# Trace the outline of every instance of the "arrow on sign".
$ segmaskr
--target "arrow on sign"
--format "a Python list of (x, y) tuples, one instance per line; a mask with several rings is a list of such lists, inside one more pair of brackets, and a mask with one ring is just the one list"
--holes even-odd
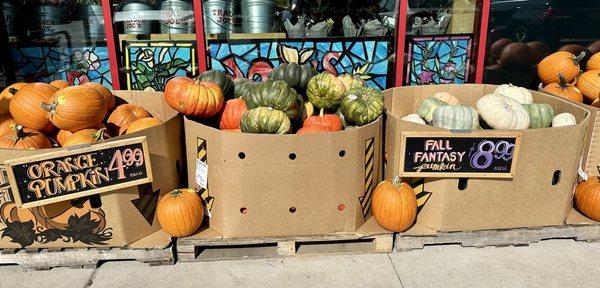
[(153, 191), (152, 183), (145, 183), (147, 184), (137, 185), (139, 197), (139, 199), (130, 200), (147, 221), (151, 225), (152, 225), (160, 193), (160, 189)]

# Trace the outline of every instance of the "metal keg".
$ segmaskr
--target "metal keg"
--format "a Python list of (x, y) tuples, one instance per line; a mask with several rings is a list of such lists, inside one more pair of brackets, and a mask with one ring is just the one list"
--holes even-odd
[(267, 33), (272, 32), (274, 11), (274, 0), (241, 0), (241, 7), (243, 23), (243, 29), (244, 33)]
[(105, 25), (102, 6), (98, 5), (88, 5), (80, 8), (80, 16), (84, 23), (85, 31), (86, 36), (93, 40), (100, 40), (105, 38)]
[[(153, 20), (148, 20), (142, 19), (145, 17), (138, 17), (141, 19), (129, 20), (124, 21), (124, 34), (149, 34), (152, 32), (152, 28)], [(143, 16), (143, 11), (150, 11), (155, 9), (148, 4), (140, 2), (135, 2), (133, 1), (128, 3), (124, 4), (121, 10), (124, 12), (139, 12)]]
[(219, 34), (230, 33), (234, 32), (234, 16), (236, 11), (235, 6), (235, 1), (229, 0), (208, 0), (203, 3), (203, 8), (205, 31), (208, 34)]
[(44, 38), (52, 37), (56, 36), (56, 26), (64, 23), (62, 23), (64, 11), (61, 7), (46, 5), (40, 5), (35, 8), (34, 13), (33, 21), (31, 29), (34, 35)]
[(194, 33), (195, 23), (194, 18), (193, 5), (191, 0), (166, 0), (162, 2), (160, 9), (162, 17), (161, 24), (161, 34), (179, 34)]

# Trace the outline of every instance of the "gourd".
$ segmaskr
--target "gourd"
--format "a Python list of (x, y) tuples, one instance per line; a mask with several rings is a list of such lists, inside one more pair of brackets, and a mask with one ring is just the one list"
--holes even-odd
[(415, 114), (410, 114), (400, 119), (402, 120), (418, 124), (425, 125), (426, 125), (426, 123), (419, 115)]
[(300, 65), (296, 63), (282, 63), (276, 68), (271, 71), (269, 75), (269, 79), (274, 80), (280, 80), (284, 81), (291, 87), (299, 91), (304, 91), (306, 88), (311, 78), (317, 74), (316, 70), (309, 64), (304, 64)]
[(544, 85), (551, 83), (555, 83), (559, 82), (559, 74), (562, 74), (566, 81), (570, 83), (579, 75), (580, 69), (579, 62), (586, 56), (583, 52), (577, 56), (576, 56), (569, 52), (564, 51), (560, 51), (549, 55), (542, 60), (537, 67), (537, 72), (539, 77)]
[(339, 75), (338, 74), (337, 79), (341, 81), (343, 84), (346, 90), (352, 89), (357, 87), (366, 86), (366, 84), (364, 80), (358, 76), (345, 73), (346, 74)]
[(78, 131), (87, 128), (95, 127), (105, 118), (107, 111), (107, 106), (105, 97), (99, 93), (94, 89), (81, 86), (71, 86), (57, 91), (52, 97), (48, 103), (42, 103), (42, 108), (48, 112), (47, 116), (54, 125), (60, 129), (68, 130), (72, 132)]
[(533, 129), (542, 128), (546, 128), (551, 126), (553, 119), (555, 115), (554, 110), (549, 104), (543, 103), (536, 103), (532, 104), (523, 104), (523, 106), (527, 111), (529, 115), (530, 120), (530, 124), (529, 128), (535, 128)]
[(106, 127), (101, 129), (86, 129), (80, 130), (74, 133), (67, 138), (62, 145), (63, 147), (67, 147), (85, 144), (90, 144), (98, 142), (98, 141), (110, 138), (110, 134), (106, 133)]
[(436, 109), (441, 106), (447, 105), (448, 104), (436, 98), (432, 97), (428, 97), (421, 103), (420, 107), (417, 111), (417, 114), (427, 122), (431, 122), (433, 118), (433, 114)]
[(0, 148), (15, 149), (37, 149), (52, 148), (52, 145), (49, 139), (43, 134), (39, 131), (21, 126), (22, 125), (17, 125), (11, 133), (7, 133), (0, 136)]
[(448, 92), (442, 91), (444, 92), (439, 92), (434, 94), (433, 97), (449, 105), (460, 105), (458, 98)]
[(581, 182), (576, 186), (575, 193), (575, 202), (580, 211), (585, 215), (595, 221), (600, 221), (600, 177), (596, 176), (591, 176), (585, 181)]
[(201, 225), (203, 218), (204, 212), (201, 199), (193, 189), (176, 189), (162, 196), (157, 206), (156, 212), (158, 220), (164, 232), (173, 237), (184, 237), (192, 235)]
[(303, 123), (303, 127), (309, 127), (315, 125), (319, 125), (327, 127), (331, 131), (337, 131), (342, 130), (343, 127), (341, 119), (337, 115), (333, 114), (324, 114), (324, 110), (322, 108), (318, 116), (311, 116), (306, 119)]
[(122, 104), (117, 107), (109, 116), (107, 120), (108, 127), (113, 131), (113, 135), (120, 135), (124, 134), (130, 125), (137, 120), (143, 118), (152, 117), (148, 112), (141, 107), (137, 105), (133, 104)]
[(477, 112), (473, 107), (465, 106), (458, 106), (446, 105), (440, 107), (434, 111), (433, 118), (432, 122), (433, 126), (446, 129), (467, 130), (475, 130), (479, 128), (479, 116)]
[(296, 134), (301, 134), (316, 133), (331, 132), (332, 130), (328, 127), (323, 125), (317, 124), (312, 124), (314, 125), (306, 126), (305, 126), (298, 130)]
[(506, 46), (502, 51), (500, 58), (500, 63), (505, 69), (510, 71), (515, 70), (524, 72), (529, 71), (533, 67), (534, 63), (534, 55), (532, 50), (527, 44), (518, 42), (514, 42)]
[(374, 121), (383, 114), (384, 104), (384, 99), (383, 94), (379, 91), (369, 87), (356, 87), (345, 92), (344, 97), (341, 103), (340, 109), (344, 117), (345, 121), (354, 123), (359, 126), (362, 126), (370, 123)]
[(115, 98), (113, 94), (109, 89), (102, 85), (98, 83), (92, 82), (88, 82), (82, 85), (80, 86), (82, 86), (94, 89), (101, 95), (105, 98), (106, 103), (107, 107), (107, 111), (108, 111), (112, 110), (115, 106), (116, 102)]
[(576, 119), (574, 115), (570, 113), (562, 113), (555, 116), (552, 121), (552, 127), (560, 127), (565, 126), (576, 125), (577, 123)]
[(175, 77), (167, 82), (165, 86), (164, 95), (166, 101), (171, 108), (187, 116), (202, 118), (208, 118), (217, 114), (221, 109), (224, 103), (224, 96), (220, 87), (214, 83), (196, 80), (185, 77)]
[(60, 90), (61, 89), (65, 88), (69, 86), (67, 82), (63, 80), (58, 79), (58, 80), (51, 81), (49, 84), (52, 86), (53, 86)]
[(575, 102), (582, 103), (583, 101), (583, 95), (579, 89), (573, 85), (567, 83), (565, 78), (559, 73), (559, 83), (551, 83), (545, 86), (544, 89), (547, 92), (552, 94)]
[(600, 52), (596, 53), (588, 60), (586, 67), (586, 70), (600, 70)]
[(245, 96), (252, 92), (254, 88), (257, 84), (255, 82), (245, 78), (237, 78), (233, 80), (234, 86), (234, 97), (237, 98), (245, 98)]
[(18, 91), (20, 89), (28, 83), (21, 82), (17, 82), (9, 86), (3, 90), (0, 94), (0, 114), (5, 114), (9, 113), (9, 106), (10, 102), (13, 97)]
[(323, 73), (313, 77), (309, 82), (307, 88), (307, 96), (309, 101), (316, 107), (320, 109), (333, 110), (337, 109), (340, 105), (345, 91), (346, 90), (344, 84), (333, 75), (328, 73)]
[(50, 120), (46, 116), (46, 111), (41, 106), (42, 103), (49, 102), (52, 96), (58, 89), (55, 87), (45, 83), (31, 83), (24, 86), (19, 89), (10, 102), (9, 109), (11, 114), (17, 123), (21, 124), (25, 127), (40, 131), (45, 133), (49, 133), (53, 131), (54, 127)]
[(502, 84), (496, 88), (495, 93), (500, 94), (513, 99), (522, 104), (529, 104), (533, 103), (533, 99), (532, 94), (528, 89), (521, 87), (515, 86), (511, 84)]
[(221, 130), (236, 129), (240, 129), (240, 123), (242, 115), (248, 110), (245, 101), (242, 99), (238, 98), (236, 99), (232, 99), (227, 101), (221, 117), (219, 126)]
[(257, 107), (249, 110), (244, 113), (241, 119), (241, 132), (246, 133), (256, 133), (279, 134), (286, 134), (290, 132), (291, 128), (291, 122), (284, 112), (268, 107)]
[(301, 117), (303, 108), (303, 104), (304, 102), (301, 96), (292, 88), (288, 86), (286, 82), (278, 80), (279, 81), (267, 80), (267, 81), (257, 84), (251, 93), (245, 96), (244, 99), (249, 110), (250, 109), (261, 107), (270, 107), (283, 112), (291, 119), (296, 119)]
[(592, 102), (600, 97), (600, 70), (590, 70), (585, 72), (579, 76), (578, 80), (576, 85), (583, 95), (586, 100)]
[(378, 184), (373, 193), (371, 206), (376, 222), (382, 227), (393, 232), (402, 232), (408, 229), (414, 222), (417, 212), (417, 201), (415, 193), (411, 186), (404, 182), (396, 175), (392, 181), (387, 180)]
[(202, 73), (197, 77), (197, 80), (207, 82), (211, 82), (217, 85), (221, 88), (223, 94), (226, 99), (230, 99), (233, 98), (234, 88), (234, 84), (232, 80), (224, 73), (220, 71), (214, 70), (210, 70)]
[(476, 108), (479, 114), (486, 123), (491, 127), (495, 129), (506, 129), (510, 130), (517, 129), (527, 129), (530, 124), (530, 120), (529, 115), (523, 106), (517, 101), (500, 94), (493, 93), (482, 97), (477, 101)]
[(130, 134), (156, 126), (160, 125), (162, 122), (161, 120), (153, 117), (145, 117), (147, 118), (142, 118), (135, 121), (131, 123), (127, 129), (125, 134)]

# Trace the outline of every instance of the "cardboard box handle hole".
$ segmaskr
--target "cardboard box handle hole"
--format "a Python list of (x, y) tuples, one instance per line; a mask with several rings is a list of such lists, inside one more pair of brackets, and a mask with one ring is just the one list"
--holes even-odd
[(296, 212), (296, 208), (294, 207), (290, 207), (289, 210), (290, 213), (295, 213)]
[(560, 182), (561, 171), (560, 170), (556, 170), (553, 174), (552, 180), (552, 184), (553, 186), (559, 184)]
[(240, 213), (243, 214), (247, 214), (248, 210), (246, 207), (241, 207), (240, 209)]
[(344, 151), (346, 150), (342, 150), (340, 151), (339, 152), (339, 157), (344, 157), (346, 152)]
[(289, 156), (290, 161), (291, 160), (295, 160), (297, 156), (295, 153), (290, 153)]
[(240, 159), (245, 159), (246, 156), (244, 152), (240, 152), (239, 151), (238, 156)]
[(457, 188), (462, 191), (466, 189), (468, 185), (468, 178), (459, 178), (458, 181), (458, 186)]
[(341, 212), (345, 210), (345, 205), (344, 204), (340, 204), (338, 207), (338, 210)]

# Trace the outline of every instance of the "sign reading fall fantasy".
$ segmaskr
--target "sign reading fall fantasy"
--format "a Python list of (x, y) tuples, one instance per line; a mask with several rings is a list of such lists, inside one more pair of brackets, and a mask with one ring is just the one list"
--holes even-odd
[(413, 133), (403, 133), (401, 143), (400, 175), (411, 177), (466, 177), (489, 178), (513, 178), (515, 169), (520, 141), (520, 133), (489, 133), (481, 132), (471, 134), (467, 133), (463, 134), (446, 132), (415, 132)]
[(16, 204), (22, 208), (29, 208), (91, 195), (146, 183), (153, 181), (147, 145), (145, 136), (135, 138), (108, 142), (71, 150), (60, 150), (56, 152), (42, 154), (6, 161), (9, 179)]

